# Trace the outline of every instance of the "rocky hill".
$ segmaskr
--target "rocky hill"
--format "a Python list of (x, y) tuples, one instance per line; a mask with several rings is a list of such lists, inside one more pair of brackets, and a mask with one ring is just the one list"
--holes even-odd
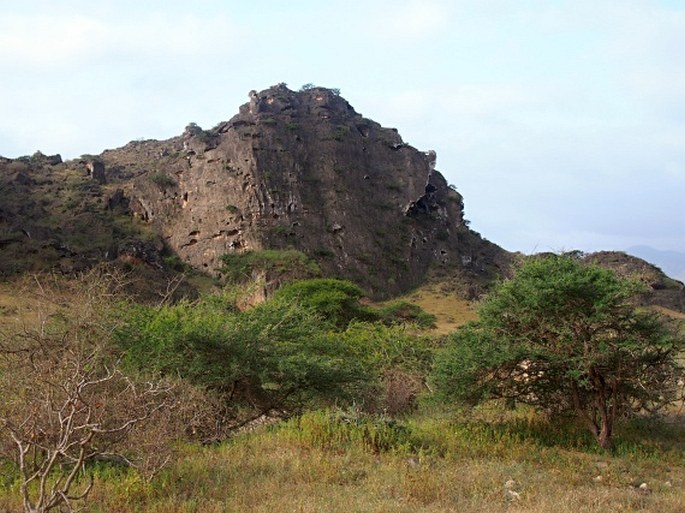
[(435, 153), (419, 151), (405, 143), (395, 129), (384, 128), (359, 114), (335, 91), (318, 87), (296, 92), (279, 85), (258, 93), (251, 91), (249, 103), (241, 106), (238, 114), (208, 131), (190, 124), (181, 137), (165, 141), (145, 141), (102, 153), (101, 158), (111, 175), (132, 178), (123, 188), (133, 213), (160, 232), (169, 248), (194, 267), (217, 273), (222, 265), (222, 254), (269, 248), (295, 248), (317, 260), (325, 274), (347, 278), (361, 284), (371, 295), (380, 297), (403, 292), (423, 282), (430, 269), (442, 269), (458, 275), (465, 285), (472, 288), (502, 272), (508, 264), (508, 253), (469, 230), (463, 220), (463, 199), (435, 169)]
[(198, 269), (220, 276), (223, 255), (266, 249), (296, 248), (317, 261), (325, 274), (348, 278), (360, 284), (375, 298), (401, 293), (422, 283), (430, 271), (451, 275), (461, 286), (464, 295), (474, 295), (489, 281), (509, 268), (510, 254), (471, 231), (464, 222), (462, 197), (435, 169), (436, 153), (419, 151), (404, 142), (396, 129), (386, 128), (360, 115), (335, 90), (316, 88), (295, 92), (279, 84), (262, 92), (250, 92), (250, 99), (233, 118), (207, 131), (191, 123), (182, 135), (165, 141), (136, 141), (94, 157), (62, 163), (60, 158), (39, 155), (0, 163), (3, 190), (0, 217), (5, 232), (0, 243), (21, 261), (23, 251), (42, 256), (64, 269), (77, 268), (99, 258), (120, 258), (123, 254), (160, 267), (165, 252)]
[[(464, 220), (464, 199), (435, 168), (436, 152), (418, 150), (403, 141), (396, 129), (386, 128), (356, 112), (335, 90), (314, 87), (296, 92), (281, 84), (259, 92), (252, 91), (235, 116), (207, 131), (191, 122), (180, 136), (164, 141), (134, 141), (122, 147), (72, 161), (40, 154), (13, 160), (0, 158), (0, 273), (4, 276), (50, 268), (72, 273), (106, 260), (153, 274), (152, 280), (162, 282), (186, 265), (221, 278), (225, 255), (238, 255), (269, 249), (296, 249), (318, 263), (323, 274), (350, 279), (361, 285), (372, 297), (381, 298), (401, 294), (425, 282), (432, 275), (450, 284), (450, 291), (464, 298), (476, 298), (494, 278), (509, 273), (515, 256), (471, 231)], [(685, 310), (683, 285), (671, 280), (668, 287), (653, 286), (665, 303)], [(598, 263), (620, 268), (617, 258), (597, 256)]]
[(602, 251), (588, 255), (586, 259), (594, 264), (612, 269), (621, 277), (638, 280), (646, 286), (646, 292), (639, 298), (643, 304), (650, 304), (657, 305), (680, 312), (685, 312), (685, 287), (682, 282), (669, 277), (658, 267), (637, 257), (622, 252)]

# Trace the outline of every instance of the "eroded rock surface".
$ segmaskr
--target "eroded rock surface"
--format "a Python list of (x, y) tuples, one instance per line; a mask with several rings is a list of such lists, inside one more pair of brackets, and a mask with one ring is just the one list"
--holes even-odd
[(140, 141), (100, 155), (110, 172), (132, 180), (125, 189), (133, 214), (162, 233), (168, 245), (189, 265), (215, 273), (219, 271), (222, 254), (267, 248), (296, 248), (316, 259), (325, 273), (355, 280), (373, 295), (386, 296), (407, 290), (423, 282), (430, 268), (441, 268), (461, 274), (468, 282), (489, 279), (508, 265), (508, 253), (471, 231), (464, 223), (462, 197), (435, 168), (436, 152), (422, 152), (405, 143), (395, 129), (385, 128), (359, 114), (335, 91), (318, 87), (297, 93), (279, 85), (260, 92), (250, 91), (249, 100), (234, 117), (207, 131), (191, 123), (181, 136), (167, 141)]

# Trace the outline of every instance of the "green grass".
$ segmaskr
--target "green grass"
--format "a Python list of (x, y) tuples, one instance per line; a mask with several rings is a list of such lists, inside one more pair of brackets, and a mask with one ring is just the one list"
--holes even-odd
[(176, 181), (172, 177), (165, 173), (161, 172), (153, 172), (148, 175), (148, 179), (162, 189), (173, 187), (177, 185)]
[[(585, 427), (572, 420), (551, 419), (526, 407), (507, 410), (502, 403), (490, 403), (469, 411), (435, 406), (426, 400), (417, 412), (396, 418), (367, 414), (358, 409), (316, 411), (244, 432), (218, 446), (187, 445), (180, 448), (181, 456), (148, 482), (134, 470), (100, 463), (88, 469), (97, 481), (83, 511), (106, 513), (259, 512), (454, 512), (477, 513), (520, 512), (649, 512), (682, 513), (685, 500), (685, 426), (681, 410), (662, 420), (642, 418), (617, 425), (615, 449), (612, 453), (601, 452)], [(408, 297), (438, 318), (439, 331), (476, 315), (469, 304), (426, 287)], [(5, 329), (22, 309), (36, 310), (31, 296), (22, 292), (22, 287), (36, 287), (28, 278), (24, 283), (0, 283), (0, 329)], [(0, 512), (21, 510), (18, 483), (12, 466), (0, 457)], [(276, 268), (284, 257), (283, 251), (246, 257)], [(398, 336), (391, 339), (404, 355), (402, 343), (419, 346), (414, 335), (405, 339)], [(409, 362), (409, 370), (417, 370), (420, 359)], [(383, 357), (389, 358), (391, 347), (383, 347)], [(299, 262), (303, 256), (294, 253), (289, 256)], [(640, 490), (641, 483), (647, 483), (647, 491)]]

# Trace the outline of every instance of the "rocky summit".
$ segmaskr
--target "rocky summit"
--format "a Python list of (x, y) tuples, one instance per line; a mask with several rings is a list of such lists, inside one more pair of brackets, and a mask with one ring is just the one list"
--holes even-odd
[[(122, 147), (64, 162), (59, 155), (36, 154), (16, 159), (0, 158), (0, 275), (7, 277), (30, 271), (53, 269), (66, 273), (78, 272), (106, 260), (151, 273), (161, 282), (188, 266), (218, 277), (225, 273), (225, 256), (265, 250), (297, 250), (316, 262), (324, 275), (350, 279), (362, 286), (371, 297), (384, 298), (405, 292), (436, 276), (449, 285), (449, 291), (468, 299), (478, 297), (495, 277), (509, 274), (515, 256), (486, 240), (467, 226), (462, 195), (436, 170), (436, 154), (409, 146), (395, 128), (386, 128), (356, 112), (337, 90), (313, 86), (295, 92), (280, 84), (259, 92), (251, 91), (248, 100), (231, 119), (206, 130), (191, 122), (180, 136), (163, 141), (135, 140)], [(660, 270), (617, 253), (601, 253), (593, 261), (624, 273), (629, 268), (653, 290), (648, 301), (685, 311), (685, 289), (680, 282), (667, 279)]]
[(164, 141), (135, 142), (100, 155), (109, 179), (122, 180), (123, 193), (133, 214), (159, 232), (170, 249), (192, 266), (214, 273), (219, 272), (224, 254), (269, 248), (296, 248), (317, 261), (325, 274), (347, 278), (361, 284), (371, 295), (380, 297), (399, 293), (421, 284), (431, 269), (441, 269), (459, 276), (469, 295), (508, 266), (509, 254), (470, 230), (464, 221), (462, 197), (435, 168), (436, 152), (420, 151), (405, 143), (396, 129), (386, 128), (360, 115), (336, 90), (314, 87), (296, 92), (281, 84), (259, 92), (249, 92), (249, 100), (234, 117), (207, 131), (191, 123), (180, 137)]

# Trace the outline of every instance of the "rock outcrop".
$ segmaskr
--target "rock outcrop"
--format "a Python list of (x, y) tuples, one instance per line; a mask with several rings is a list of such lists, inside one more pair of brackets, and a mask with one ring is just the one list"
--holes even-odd
[[(421, 284), (431, 275), (439, 275), (443, 290), (469, 298), (478, 297), (495, 277), (510, 273), (514, 256), (469, 229), (463, 215), (463, 198), (436, 169), (435, 151), (420, 151), (405, 143), (397, 131), (360, 116), (336, 90), (313, 87), (295, 93), (281, 84), (260, 92), (250, 91), (248, 100), (234, 117), (208, 131), (191, 122), (180, 136), (163, 141), (139, 140), (95, 156), (64, 162), (59, 155), (47, 156), (40, 152), (14, 160), (0, 157), (0, 277), (50, 269), (72, 274), (106, 261), (134, 271), (164, 289), (164, 284), (187, 265), (220, 276), (223, 255), (263, 249), (297, 249), (315, 260), (326, 275), (352, 279), (374, 297), (389, 297)], [(602, 252), (585, 257), (624, 276), (640, 278), (649, 288), (642, 302), (685, 312), (685, 286), (644, 261), (622, 253)]]
[(162, 234), (169, 247), (191, 266), (219, 274), (223, 254), (268, 248), (296, 248), (317, 260), (326, 274), (352, 279), (376, 297), (400, 293), (423, 282), (431, 269), (457, 274), (474, 291), (508, 266), (509, 254), (472, 231), (464, 224), (462, 196), (435, 170), (436, 152), (422, 152), (405, 143), (396, 129), (386, 128), (358, 114), (336, 91), (317, 87), (295, 93), (280, 84), (260, 92), (250, 91), (249, 102), (240, 107), (238, 115), (208, 131), (191, 123), (180, 137), (164, 141), (141, 141), (101, 154), (111, 182), (114, 175), (128, 179), (123, 186), (133, 214)]

